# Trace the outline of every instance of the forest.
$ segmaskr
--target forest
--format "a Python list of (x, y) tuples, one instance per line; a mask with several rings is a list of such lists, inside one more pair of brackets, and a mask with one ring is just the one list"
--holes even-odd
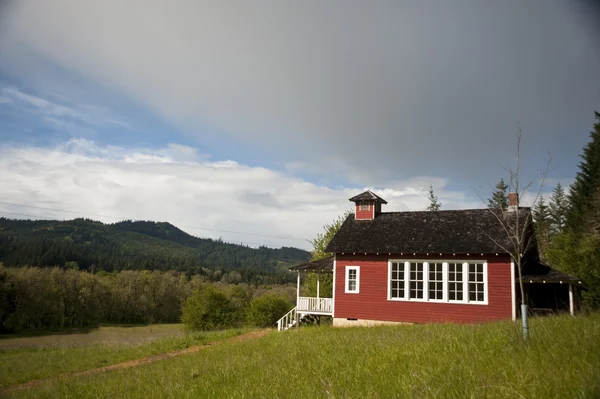
[(145, 221), (124, 221), (112, 224), (107, 224), (87, 219), (79, 219), (63, 221), (43, 220), (32, 221), (0, 218), (0, 262), (7, 267), (35, 266), (42, 267), (60, 267), (93, 272), (101, 271), (112, 272), (126, 270), (153, 270), (166, 271), (173, 270), (187, 273), (188, 276), (199, 275), (210, 281), (222, 281), (228, 283), (273, 284), (292, 281), (292, 276), (287, 272), (288, 267), (306, 261), (310, 256), (310, 252), (290, 247), (275, 249), (265, 247), (253, 248), (212, 239), (198, 238), (190, 235), (170, 224)]
[(581, 278), (586, 284), (587, 290), (583, 292), (584, 304), (585, 309), (600, 309), (600, 113), (595, 112), (596, 121), (590, 133), (590, 139), (582, 152), (578, 172), (568, 190), (564, 189), (560, 183), (556, 185), (548, 201), (542, 198), (532, 207), (541, 259), (553, 267)]
[[(236, 284), (211, 283), (201, 276), (189, 277), (184, 272), (136, 271), (128, 270), (114, 273), (98, 272), (94, 274), (88, 272), (62, 268), (38, 268), (34, 267), (6, 268), (0, 266), (0, 333), (12, 333), (30, 330), (59, 330), (71, 328), (89, 328), (104, 324), (132, 324), (177, 323), (181, 321), (182, 311), (187, 300), (195, 295), (207, 293), (218, 293), (224, 300), (235, 304), (236, 317), (242, 323), (245, 319), (245, 312), (256, 299), (276, 297), (284, 302), (283, 314), (289, 309), (296, 294), (295, 285), (252, 286), (244, 283)], [(237, 326), (233, 323), (227, 327)]]

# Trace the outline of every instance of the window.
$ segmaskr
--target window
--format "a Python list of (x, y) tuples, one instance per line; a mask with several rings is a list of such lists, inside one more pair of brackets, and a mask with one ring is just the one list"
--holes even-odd
[(346, 266), (346, 274), (345, 293), (359, 293), (360, 279), (360, 266)]
[(463, 267), (462, 263), (448, 263), (448, 292), (450, 301), (463, 301)]
[(404, 262), (391, 262), (390, 279), (390, 298), (405, 298), (405, 267)]
[(370, 209), (370, 202), (368, 201), (362, 201), (360, 204), (360, 211), (369, 211)]
[(429, 300), (442, 300), (444, 299), (443, 295), (444, 291), (443, 286), (444, 285), (443, 278), (443, 262), (438, 262), (436, 263), (429, 263)]
[[(487, 304), (487, 263), (483, 261), (445, 261), (441, 260), (429, 262), (422, 260), (390, 260), (388, 274), (389, 283), (388, 288), (388, 299), (393, 300), (426, 302), (430, 301), (446, 303)], [(359, 272), (349, 275), (347, 269), (346, 276), (346, 291), (351, 293), (354, 286), (358, 291)], [(355, 284), (350, 281), (356, 280)]]
[(410, 262), (410, 274), (409, 279), (410, 295), (410, 299), (422, 299), (423, 297), (424, 278), (423, 267), (423, 262)]
[(469, 263), (469, 301), (484, 302), (484, 290), (485, 286), (484, 281), (484, 265), (481, 263)]

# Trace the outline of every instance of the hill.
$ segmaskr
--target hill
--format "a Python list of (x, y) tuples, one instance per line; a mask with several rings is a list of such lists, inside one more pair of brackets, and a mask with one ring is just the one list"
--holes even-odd
[(129, 269), (134, 270), (173, 270), (205, 275), (212, 280), (221, 280), (226, 272), (226, 278), (239, 282), (279, 282), (290, 278), (287, 267), (307, 260), (310, 256), (309, 252), (295, 248), (283, 247), (276, 249), (261, 247), (257, 249), (212, 239), (195, 237), (168, 223), (145, 221), (125, 221), (109, 224), (87, 219), (77, 219), (64, 221), (42, 220), (35, 221), (0, 218), (0, 261), (6, 266), (63, 266), (95, 271), (103, 270), (109, 272)]

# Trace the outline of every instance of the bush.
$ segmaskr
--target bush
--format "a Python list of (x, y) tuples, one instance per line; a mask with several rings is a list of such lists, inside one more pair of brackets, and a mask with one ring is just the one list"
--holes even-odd
[(202, 331), (223, 329), (237, 327), (239, 323), (239, 313), (224, 293), (217, 291), (213, 286), (205, 286), (197, 290), (187, 299), (183, 308), (182, 321), (188, 330), (200, 330)]
[(292, 307), (292, 305), (284, 299), (278, 296), (271, 294), (266, 294), (253, 300), (250, 305), (248, 312), (247, 320), (250, 325), (263, 328), (274, 326), (278, 319), (285, 315)]

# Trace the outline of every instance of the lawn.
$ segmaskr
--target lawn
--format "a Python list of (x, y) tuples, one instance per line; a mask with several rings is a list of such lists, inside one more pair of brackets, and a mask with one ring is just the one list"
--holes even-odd
[(26, 336), (0, 339), (0, 388), (36, 379), (51, 377), (64, 373), (91, 369), (185, 348), (231, 337), (240, 334), (243, 330), (233, 330), (205, 333), (185, 333), (181, 324), (167, 324), (135, 327), (121, 327), (115, 326), (93, 329), (86, 333), (55, 334), (40, 336)]
[(285, 398), (357, 398), (408, 397), (454, 398), (458, 397), (489, 398), (600, 398), (600, 314), (582, 317), (550, 317), (531, 320), (531, 336), (525, 345), (521, 339), (518, 324), (511, 322), (464, 325), (449, 324), (337, 329), (326, 327), (317, 327), (270, 334), (262, 338), (216, 346), (207, 350), (130, 369), (77, 378), (64, 378), (33, 389), (12, 392), (15, 397), (51, 398), (60, 397), (123, 397), (146, 398), (213, 397), (236, 398), (270, 397)]

